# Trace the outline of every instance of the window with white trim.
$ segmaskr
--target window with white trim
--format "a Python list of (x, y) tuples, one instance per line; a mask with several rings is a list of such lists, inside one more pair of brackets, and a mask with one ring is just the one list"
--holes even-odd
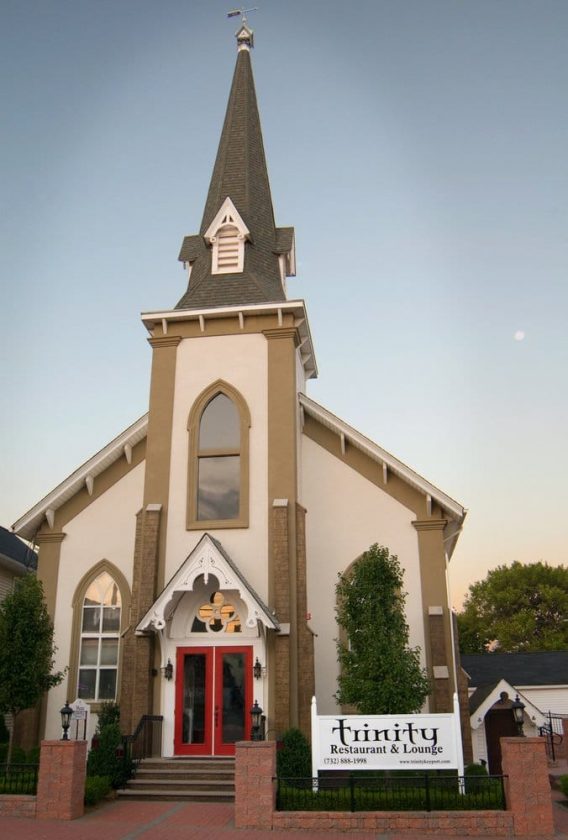
[(103, 571), (88, 586), (83, 602), (81, 620), (81, 637), (79, 659), (77, 697), (95, 701), (112, 700), (116, 699), (122, 601), (119, 587), (107, 571)]

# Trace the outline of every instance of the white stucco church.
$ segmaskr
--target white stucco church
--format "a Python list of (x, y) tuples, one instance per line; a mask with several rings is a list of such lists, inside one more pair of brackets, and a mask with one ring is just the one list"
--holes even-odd
[(176, 305), (141, 315), (153, 353), (148, 411), (19, 519), (14, 531), (39, 546), (39, 573), (54, 622), (58, 669), (69, 667), (65, 682), (51, 692), (44, 707), (41, 736), (60, 737), (60, 709), (66, 699), (82, 698), (95, 714), (103, 700), (119, 701), (124, 732), (131, 732), (144, 713), (163, 716), (161, 751), (163, 756), (232, 754), (235, 741), (249, 737), (251, 705), (256, 699), (264, 711), (269, 738), (294, 724), (308, 731), (311, 694), (316, 693), (321, 714), (336, 711), (337, 674), (335, 594), (336, 579), (374, 542), (397, 554), (404, 571), (411, 645), (419, 646), (432, 683), (429, 711), (450, 711), (457, 678), (446, 572), (465, 514), (461, 505), (308, 396), (308, 384), (318, 371), (305, 302), (286, 298), (286, 277), (295, 274), (294, 229), (276, 226), (251, 66), (252, 32), (244, 21), (238, 33), (236, 66), (217, 155), (199, 233), (185, 237), (179, 257), (187, 271), (187, 288)]

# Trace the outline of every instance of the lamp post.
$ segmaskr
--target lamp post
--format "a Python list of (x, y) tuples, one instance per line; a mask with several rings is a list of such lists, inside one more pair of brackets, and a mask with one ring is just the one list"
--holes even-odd
[(73, 711), (67, 699), (64, 707), (62, 707), (60, 711), (63, 733), (61, 740), (68, 741), (69, 739), (68, 732)]
[(258, 741), (262, 740), (261, 729), (261, 721), (263, 710), (255, 699), (253, 706), (250, 711), (251, 719), (251, 741)]
[(523, 724), (525, 704), (520, 701), (518, 694), (517, 694), (511, 706), (515, 723), (517, 727), (519, 737), (520, 736), (524, 736), (523, 728)]

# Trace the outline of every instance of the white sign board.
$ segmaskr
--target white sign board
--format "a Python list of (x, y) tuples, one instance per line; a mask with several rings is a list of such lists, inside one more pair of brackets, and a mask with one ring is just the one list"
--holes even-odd
[(463, 775), (463, 758), (459, 712), (456, 695), (454, 698), (454, 712), (445, 714), (367, 716), (363, 715), (334, 715), (318, 716), (314, 697), (312, 701), (312, 775), (316, 776), (318, 770), (407, 770), (458, 769), (459, 775)]
[(80, 699), (76, 699), (71, 705), (72, 710), (73, 708), (72, 720), (86, 720), (88, 715), (88, 710), (86, 704)]

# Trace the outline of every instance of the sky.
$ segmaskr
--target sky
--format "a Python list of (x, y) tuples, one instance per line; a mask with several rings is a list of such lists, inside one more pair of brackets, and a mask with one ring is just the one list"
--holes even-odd
[[(288, 298), (306, 300), (320, 377), (309, 383), (309, 395), (382, 446), (466, 507), (469, 513), (450, 566), (452, 598), (458, 608), (469, 585), (498, 565), (519, 561), (567, 565), (566, 476), (568, 472), (568, 235), (568, 2), (562, 0), (305, 0), (260, 0), (248, 23), (255, 29), (254, 70), (277, 225), (295, 225), (298, 269), (288, 285)], [(234, 67), (236, 22), (225, 17), (231, 3), (213, 0), (0, 0), (3, 22), (0, 43), (1, 306), (0, 523), (8, 527), (71, 472), (147, 410), (151, 353), (139, 313), (173, 308), (187, 286), (177, 255), (184, 235), (198, 232)]]

